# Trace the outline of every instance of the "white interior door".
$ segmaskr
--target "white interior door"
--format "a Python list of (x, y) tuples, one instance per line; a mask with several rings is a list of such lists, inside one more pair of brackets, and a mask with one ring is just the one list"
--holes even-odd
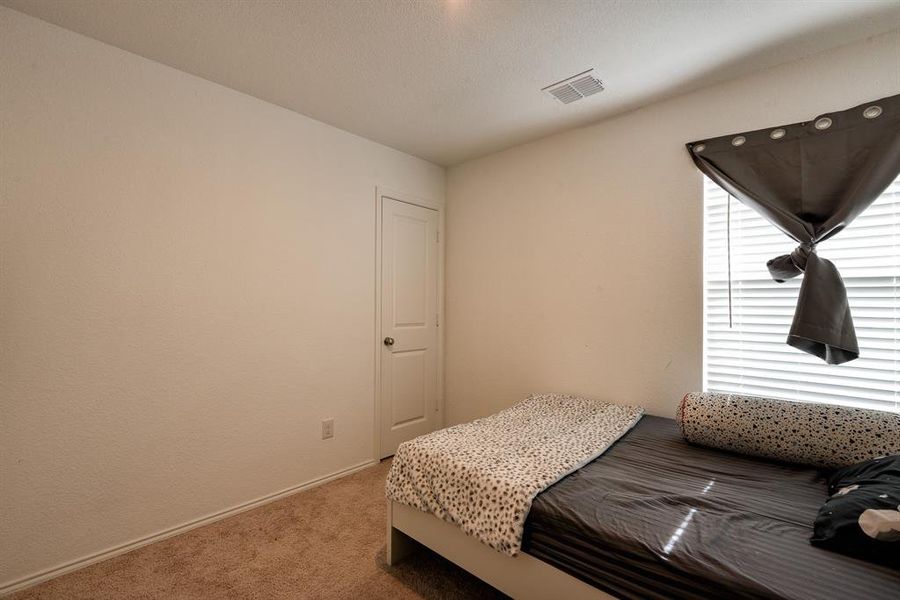
[(383, 197), (382, 201), (381, 346), (381, 458), (392, 455), (401, 442), (434, 430), (438, 421), (439, 378), (437, 345), (438, 307), (438, 231), (439, 215), (437, 211)]

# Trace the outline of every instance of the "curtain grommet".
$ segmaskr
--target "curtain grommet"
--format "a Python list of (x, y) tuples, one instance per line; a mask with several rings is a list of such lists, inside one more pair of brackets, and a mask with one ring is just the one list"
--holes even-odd
[(705, 144), (700, 143), (702, 144), (697, 144), (692, 148), (695, 153), (699, 153), (704, 151), (706, 147)]
[(867, 119), (874, 119), (880, 116), (883, 111), (881, 107), (877, 105), (873, 105), (866, 108), (863, 112), (863, 117)]
[(737, 137), (733, 138), (731, 142), (733, 146), (739, 146), (743, 145), (746, 141), (746, 138), (743, 136), (735, 136)]
[(771, 139), (775, 140), (783, 138), (786, 134), (786, 130), (782, 128), (778, 128), (773, 130), (769, 135)]
[(815, 121), (814, 126), (817, 130), (825, 130), (829, 128), (832, 124), (832, 119), (827, 117), (823, 117)]

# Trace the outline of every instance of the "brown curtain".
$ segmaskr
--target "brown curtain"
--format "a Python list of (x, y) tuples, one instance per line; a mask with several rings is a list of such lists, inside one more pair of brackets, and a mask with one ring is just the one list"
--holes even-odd
[(847, 110), (822, 115), (811, 121), (697, 141), (687, 145), (689, 153), (699, 169), (729, 193), (757, 211), (800, 245), (790, 254), (773, 258), (767, 263), (770, 274), (778, 282), (803, 274), (797, 305), (786, 343), (835, 365), (849, 361), (860, 355), (844, 284), (835, 264), (817, 255), (817, 246), (846, 227), (876, 199), (900, 173), (900, 95), (866, 103)]

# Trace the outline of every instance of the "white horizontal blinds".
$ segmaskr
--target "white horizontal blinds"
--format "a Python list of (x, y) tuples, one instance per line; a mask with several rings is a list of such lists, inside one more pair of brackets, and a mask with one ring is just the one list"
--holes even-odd
[(705, 184), (704, 268), (705, 274), (705, 390), (900, 411), (900, 199), (900, 178), (885, 193), (846, 229), (818, 246), (819, 255), (835, 262), (845, 282), (860, 348), (859, 359), (840, 365), (831, 365), (785, 344), (796, 304), (801, 277), (780, 284), (773, 281), (766, 268), (767, 260), (792, 251), (798, 244), (736, 198), (731, 200), (731, 257), (733, 326), (729, 328), (727, 234), (728, 194), (707, 178)]

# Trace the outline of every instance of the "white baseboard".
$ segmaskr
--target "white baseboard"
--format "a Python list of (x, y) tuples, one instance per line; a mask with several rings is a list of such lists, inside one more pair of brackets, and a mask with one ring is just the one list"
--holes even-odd
[(288, 496), (317, 486), (377, 464), (379, 461), (371, 459), (338, 471), (247, 502), (164, 530), (57, 566), (24, 577), (13, 581), (0, 584), (0, 596), (9, 594), (90, 565), (128, 552), (138, 548), (194, 529)]

